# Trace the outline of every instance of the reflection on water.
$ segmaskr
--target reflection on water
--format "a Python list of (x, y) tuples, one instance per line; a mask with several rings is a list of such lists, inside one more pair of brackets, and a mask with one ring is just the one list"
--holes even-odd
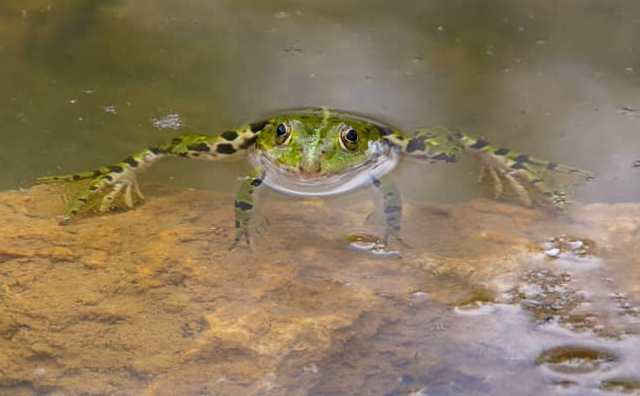
[[(640, 272), (638, 244), (640, 207), (632, 203), (640, 192), (633, 163), (638, 159), (638, 50), (633, 40), (640, 32), (640, 4), (633, 2), (462, 2), (310, 1), (150, 1), (6, 0), (0, 6), (0, 82), (0, 163), (0, 187), (12, 190), (40, 175), (96, 167), (183, 132), (211, 133), (276, 110), (319, 104), (370, 114), (409, 129), (438, 124), (478, 131), (506, 146), (597, 172), (599, 180), (581, 191), (581, 203), (564, 216), (468, 197), (480, 195), (470, 164), (453, 167), (403, 165), (396, 175), (408, 198), (403, 235), (410, 247), (399, 247), (402, 257), (373, 256), (347, 247), (346, 234), (360, 250), (375, 250), (376, 240), (364, 220), (371, 209), (366, 192), (332, 200), (295, 200), (265, 193), (262, 210), (272, 221), (253, 252), (230, 252), (234, 179), (246, 171), (245, 162), (201, 163), (173, 161), (155, 168), (143, 182), (160, 182), (164, 187), (147, 186), (148, 201), (137, 210), (86, 219), (62, 228), (54, 220), (61, 210), (58, 192), (44, 187), (0, 195), (0, 393), (9, 395), (126, 394), (163, 395), (577, 395), (640, 394)], [(190, 191), (167, 185), (198, 187)]]

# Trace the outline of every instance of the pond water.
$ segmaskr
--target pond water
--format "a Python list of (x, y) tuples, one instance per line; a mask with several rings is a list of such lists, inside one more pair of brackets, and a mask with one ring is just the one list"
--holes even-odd
[[(640, 159), (640, 43), (640, 3), (632, 1), (453, 1), (443, 2), (362, 0), (348, 1), (3, 0), (0, 6), (0, 188), (0, 311), (0, 395), (551, 395), (640, 394), (640, 185), (635, 161)], [(148, 201), (132, 211), (89, 217), (63, 227), (55, 219), (63, 212), (59, 189), (32, 185), (35, 177), (95, 168), (186, 132), (213, 134), (283, 109), (325, 105), (372, 116), (407, 130), (436, 125), (458, 128), (503, 146), (595, 172), (596, 180), (578, 188), (570, 211), (562, 215), (486, 199), (487, 191), (476, 183), (478, 164), (471, 159), (452, 164), (401, 163), (393, 175), (406, 201), (401, 257), (378, 257), (347, 249), (346, 234), (368, 235), (369, 193), (362, 191), (324, 200), (302, 200), (264, 191), (259, 211), (269, 219), (253, 250), (228, 250), (233, 234), (233, 195), (249, 166), (245, 159), (215, 162), (168, 160), (149, 170), (141, 180)]]

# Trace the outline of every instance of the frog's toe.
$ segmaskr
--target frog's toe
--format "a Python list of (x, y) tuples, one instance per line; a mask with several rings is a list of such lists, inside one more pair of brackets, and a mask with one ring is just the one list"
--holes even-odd
[(134, 207), (134, 201), (132, 193), (132, 191), (134, 183), (128, 183), (126, 186), (125, 191), (123, 196), (125, 204), (130, 209)]
[[(113, 186), (112, 191), (105, 195), (102, 199), (99, 209), (99, 213), (104, 213), (112, 209), (115, 200), (118, 196), (124, 190), (122, 189), (128, 188), (127, 184), (120, 182), (116, 182)], [(127, 202), (127, 196), (126, 191), (124, 195), (125, 199), (125, 202)], [(130, 207), (134, 206), (131, 202), (131, 206), (127, 205)], [(131, 198), (129, 194), (129, 199)]]
[(504, 179), (508, 182), (509, 187), (512, 189), (521, 205), (528, 207), (533, 206), (533, 200), (527, 188), (523, 182), (515, 177), (511, 172), (505, 172), (503, 175)]
[(493, 194), (495, 200), (499, 199), (503, 196), (504, 192), (504, 186), (500, 177), (495, 169), (491, 167), (486, 167), (486, 173), (488, 173), (490, 177), (491, 183), (493, 187)]
[(140, 200), (144, 200), (145, 198), (140, 188), (136, 178), (134, 178), (132, 183), (133, 189), (133, 190), (137, 196)]

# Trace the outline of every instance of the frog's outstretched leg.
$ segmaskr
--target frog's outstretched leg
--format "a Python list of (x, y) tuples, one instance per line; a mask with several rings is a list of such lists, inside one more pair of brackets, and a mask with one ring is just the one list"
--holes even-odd
[(530, 206), (536, 203), (561, 209), (567, 204), (567, 191), (582, 181), (592, 180), (593, 176), (589, 172), (555, 163), (542, 160), (504, 148), (498, 148), (491, 145), (484, 138), (473, 138), (463, 133), (442, 128), (420, 129), (411, 139), (404, 138), (398, 131), (393, 131), (382, 137), (407, 155), (431, 161), (455, 162), (461, 153), (467, 153), (477, 158), (483, 165), (482, 176), (488, 175), (494, 187), (494, 196), (498, 198), (503, 195), (507, 186), (523, 205)]
[(44, 177), (37, 179), (37, 183), (85, 183), (84, 187), (70, 198), (66, 207), (63, 222), (67, 222), (77, 215), (94, 210), (102, 212), (107, 211), (117, 204), (120, 198), (125, 205), (131, 208), (134, 204), (133, 192), (139, 200), (143, 198), (137, 183), (137, 175), (161, 158), (168, 157), (178, 157), (209, 160), (215, 160), (233, 155), (244, 151), (254, 146), (258, 135), (268, 124), (264, 122), (259, 122), (240, 128), (227, 131), (215, 136), (199, 135), (182, 135), (165, 144), (148, 148), (113, 165), (107, 166), (91, 171), (68, 175)]
[(235, 239), (229, 249), (232, 250), (244, 239), (248, 247), (251, 247), (250, 232), (251, 221), (255, 208), (254, 192), (263, 184), (262, 176), (249, 176), (244, 179), (242, 184), (236, 195), (234, 206), (235, 208)]

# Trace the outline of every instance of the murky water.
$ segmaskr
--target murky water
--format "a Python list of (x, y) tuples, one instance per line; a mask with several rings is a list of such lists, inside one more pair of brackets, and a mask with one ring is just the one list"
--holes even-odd
[(230, 252), (233, 192), (248, 169), (247, 161), (166, 161), (147, 173), (142, 183), (149, 199), (139, 210), (88, 219), (63, 228), (56, 224), (59, 191), (42, 188), (0, 195), (0, 394), (14, 395), (431, 395), (589, 395), (640, 394), (640, 215), (638, 175), (640, 111), (640, 3), (633, 1), (453, 1), (443, 2), (333, 1), (5, 0), (0, 5), (0, 190), (27, 187), (36, 176), (94, 168), (185, 132), (213, 133), (279, 109), (323, 105), (368, 114), (407, 129), (436, 125), (456, 127), (531, 154), (595, 171), (599, 178), (578, 190), (578, 202), (566, 217), (475, 198), (487, 194), (475, 182), (477, 167), (471, 160), (454, 165), (403, 164), (394, 174), (408, 204), (402, 231), (411, 248), (401, 250), (403, 257), (375, 257), (347, 249), (346, 234), (372, 232), (364, 220), (371, 208), (366, 191), (330, 200), (301, 201), (265, 192), (261, 209), (271, 221), (253, 252)]

